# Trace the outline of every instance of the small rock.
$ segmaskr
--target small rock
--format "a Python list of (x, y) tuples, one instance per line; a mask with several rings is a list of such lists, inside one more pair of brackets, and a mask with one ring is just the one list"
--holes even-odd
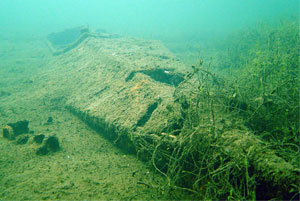
[(19, 136), (16, 141), (16, 144), (21, 145), (26, 144), (28, 142), (29, 136), (27, 135), (21, 135), (23, 136)]
[(39, 148), (36, 153), (38, 155), (44, 155), (48, 154), (49, 151), (48, 150), (46, 146), (43, 146)]
[(45, 145), (49, 148), (49, 150), (54, 152), (59, 150), (60, 147), (59, 144), (58, 138), (55, 136), (50, 136), (46, 141)]
[(45, 137), (45, 135), (43, 134), (38, 135), (34, 136), (34, 140), (33, 138), (34, 142), (35, 142), (39, 144), (41, 144), (43, 141)]
[(28, 133), (29, 131), (28, 124), (29, 126), (29, 121), (25, 120), (23, 121), (19, 121), (15, 123), (8, 123), (7, 125), (11, 127), (12, 127), (13, 131), (15, 136), (25, 133)]
[(39, 155), (45, 155), (49, 153), (50, 152), (55, 152), (59, 150), (60, 148), (59, 142), (57, 137), (55, 136), (51, 136), (46, 140), (45, 140), (43, 145), (37, 150), (36, 154)]
[(50, 117), (48, 117), (47, 124), (49, 124), (53, 123), (53, 119), (50, 115)]
[(4, 125), (3, 132), (3, 137), (8, 139), (9, 140), (15, 140), (15, 135), (12, 127), (8, 125), (6, 125), (5, 127)]

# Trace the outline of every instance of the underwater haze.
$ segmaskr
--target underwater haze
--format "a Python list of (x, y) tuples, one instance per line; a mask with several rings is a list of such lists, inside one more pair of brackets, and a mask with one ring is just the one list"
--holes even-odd
[(0, 0), (0, 200), (233, 200), (300, 200), (300, 126), (299, 9), (299, 0)]
[(1, 35), (10, 34), (21, 34), (38, 35), (60, 30), (76, 26), (87, 25), (94, 28), (101, 28), (111, 32), (126, 35), (144, 37), (156, 39), (161, 37), (165, 38), (202, 36), (204, 37), (213, 35), (224, 34), (235, 29), (245, 26), (258, 21), (271, 21), (285, 15), (299, 16), (299, 0), (42, 0), (0, 0), (0, 31)]

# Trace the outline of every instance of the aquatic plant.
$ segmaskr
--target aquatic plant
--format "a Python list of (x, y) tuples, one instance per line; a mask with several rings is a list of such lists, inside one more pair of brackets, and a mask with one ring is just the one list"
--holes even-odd
[[(247, 127), (266, 140), (278, 148), (282, 147), (278, 153), (289, 160), (295, 156), (282, 154), (288, 149), (292, 152), (296, 150), (294, 145), (299, 144), (299, 139), (297, 136), (299, 133), (299, 121), (300, 117), (299, 98), (300, 83), (299, 76), (299, 25), (297, 21), (281, 21), (279, 26), (274, 27), (265, 25), (249, 31), (239, 37), (249, 36), (243, 40), (249, 44), (247, 49), (239, 48), (239, 57), (243, 60), (231, 66), (230, 73), (227, 77), (227, 79), (235, 90), (236, 95), (234, 109), (240, 111), (239, 115), (243, 118)], [(242, 103), (248, 107), (244, 110), (237, 106)], [(293, 164), (300, 163), (294, 160)], [(235, 45), (239, 45), (231, 41)]]
[[(212, 73), (211, 64), (205, 66), (201, 57), (198, 64), (193, 66), (193, 70), (175, 90), (174, 97), (179, 104), (183, 121), (179, 134), (169, 133), (156, 140), (152, 141), (152, 145), (144, 141), (146, 149), (153, 153), (151, 159), (153, 166), (168, 179), (164, 190), (176, 199), (180, 199), (179, 191), (183, 190), (191, 193), (194, 199), (221, 199), (238, 200), (275, 199), (291, 199), (298, 194), (300, 189), (298, 185), (300, 169), (299, 164), (299, 104), (299, 44), (297, 23), (284, 21), (277, 27), (267, 26), (257, 27), (233, 38), (228, 43), (237, 48), (234, 54), (229, 54), (225, 66), (220, 66), (219, 73)], [(217, 64), (223, 64), (219, 60)]]

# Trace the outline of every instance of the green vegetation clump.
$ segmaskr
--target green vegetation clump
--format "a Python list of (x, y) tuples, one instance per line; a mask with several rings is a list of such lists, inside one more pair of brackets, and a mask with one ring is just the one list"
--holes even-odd
[(167, 177), (166, 191), (178, 199), (176, 193), (179, 189), (190, 192), (194, 199), (232, 200), (279, 199), (294, 199), (299, 193), (299, 175), (300, 171), (299, 158), (299, 90), (299, 36), (298, 23), (293, 21), (283, 21), (277, 26), (271, 26), (265, 25), (241, 32), (228, 40), (222, 51), (213, 54), (217, 56), (217, 68), (212, 72), (212, 64), (205, 65), (200, 58), (198, 64), (193, 66), (193, 70), (177, 88), (174, 93), (174, 98), (180, 106), (182, 123), (179, 135), (176, 130), (154, 142), (152, 158), (152, 163), (156, 169)]
[(235, 51), (227, 51), (227, 60), (224, 65), (220, 65), (221, 70), (225, 73), (230, 86), (234, 89), (231, 101), (231, 110), (235, 110), (244, 121), (246, 126), (262, 138), (267, 141), (273, 144), (275, 149), (279, 149), (278, 153), (287, 160), (291, 161), (295, 165), (300, 164), (295, 155), (289, 155), (298, 151), (299, 137), (299, 121), (300, 117), (299, 102), (300, 81), (299, 72), (299, 25), (297, 21), (281, 21), (279, 25), (274, 27), (265, 25), (261, 25), (251, 30), (245, 31), (241, 33), (229, 42)]

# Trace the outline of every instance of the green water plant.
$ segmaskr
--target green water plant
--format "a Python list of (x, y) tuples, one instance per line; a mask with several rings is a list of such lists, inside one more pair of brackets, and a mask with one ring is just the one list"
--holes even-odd
[[(222, 200), (288, 199), (292, 199), (300, 190), (298, 186), (300, 169), (299, 164), (299, 76), (299, 47), (297, 23), (285, 21), (274, 27), (265, 25), (240, 33), (228, 41), (230, 45), (235, 46), (234, 54), (227, 54), (226, 66), (216, 59), (220, 69), (212, 69), (212, 62), (205, 64), (200, 57), (198, 63), (192, 67), (192, 71), (186, 75), (185, 80), (175, 89), (174, 96), (176, 102), (180, 105), (181, 115), (184, 120), (180, 133), (173, 138), (164, 137), (154, 142), (152, 162), (155, 168), (167, 178), (165, 190), (178, 199), (176, 192), (183, 190), (192, 194), (194, 199)], [(166, 163), (168, 166), (159, 166)]]
[[(298, 150), (294, 147), (299, 143), (299, 125), (300, 113), (299, 98), (300, 84), (299, 73), (299, 23), (295, 20), (283, 20), (276, 26), (261, 25), (251, 30), (248, 30), (235, 37), (237, 39), (229, 42), (239, 50), (238, 57), (243, 59), (237, 60), (226, 69), (219, 66), (223, 72), (228, 72), (226, 78), (235, 89), (235, 101), (234, 110), (239, 110), (240, 114), (248, 128), (249, 128), (265, 140), (273, 144), (274, 147), (279, 148), (278, 154), (282, 155), (285, 159), (291, 161), (294, 155), (284, 154), (287, 152), (294, 152)], [(235, 41), (242, 41), (247, 44), (246, 48)], [(245, 108), (240, 108), (238, 104), (244, 104)], [(294, 164), (299, 164), (299, 160), (293, 160)], [(226, 55), (233, 60), (230, 54)]]

